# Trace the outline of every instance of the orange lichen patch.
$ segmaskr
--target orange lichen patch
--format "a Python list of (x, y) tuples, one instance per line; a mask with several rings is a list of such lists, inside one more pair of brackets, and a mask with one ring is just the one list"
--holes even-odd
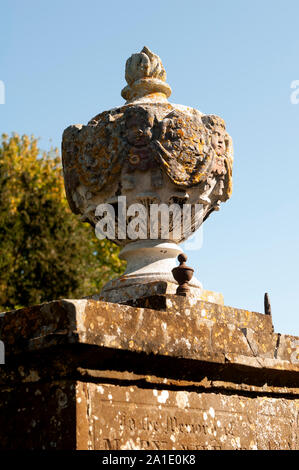
[(210, 170), (214, 154), (212, 147), (208, 145), (208, 134), (202, 125), (196, 118), (192, 118), (176, 110), (169, 114), (161, 123), (162, 129), (162, 135), (157, 144), (159, 161), (172, 181), (181, 186), (191, 186), (198, 183), (202, 177), (207, 176)]
[(111, 171), (113, 175), (115, 174), (119, 174), (121, 170), (121, 166), (122, 165), (118, 164), (114, 166)]

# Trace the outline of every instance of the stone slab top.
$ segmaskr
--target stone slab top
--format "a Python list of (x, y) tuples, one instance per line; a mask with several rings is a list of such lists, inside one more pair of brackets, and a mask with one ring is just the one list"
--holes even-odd
[[(72, 300), (68, 299), (55, 301), (0, 314), (0, 340), (4, 342), (6, 358), (30, 352), (41, 352), (50, 347), (54, 348), (60, 345), (80, 344), (116, 350), (121, 350), (150, 355), (181, 358), (212, 363), (225, 364), (229, 363), (259, 369), (268, 369), (299, 372), (299, 337), (274, 333), (271, 316), (202, 301), (197, 301), (174, 295), (145, 299), (143, 308), (86, 299)], [(159, 301), (161, 310), (145, 307), (156, 306)]]

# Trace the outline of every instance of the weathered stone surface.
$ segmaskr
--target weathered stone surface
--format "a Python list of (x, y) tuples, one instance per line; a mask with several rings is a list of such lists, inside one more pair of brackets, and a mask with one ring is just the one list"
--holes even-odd
[(88, 415), (89, 433), (78, 441), (79, 448), (118, 450), (130, 449), (149, 450), (166, 450), (177, 449), (182, 450), (223, 449), (276, 449), (287, 450), (299, 448), (297, 423), (299, 400), (280, 399), (269, 397), (255, 397), (228, 395), (217, 393), (202, 393), (155, 389), (146, 390), (133, 386), (125, 388), (113, 385), (100, 385), (92, 384), (77, 384), (77, 400), (84, 409), (85, 415), (88, 403), (92, 403)]
[[(200, 223), (196, 222), (190, 227), (190, 231), (179, 238), (171, 232), (167, 239), (178, 243), (189, 237), (208, 215), (230, 197), (232, 189), (232, 170), (233, 154), (232, 141), (226, 130), (224, 120), (214, 115), (204, 115), (195, 109), (168, 103), (166, 96), (170, 96), (170, 87), (165, 85), (166, 74), (160, 58), (145, 47), (140, 54), (135, 54), (127, 61), (126, 76), (129, 86), (123, 91), (123, 95), (130, 100), (123, 106), (98, 114), (86, 125), (69, 126), (64, 132), (62, 143), (62, 156), (67, 197), (73, 211), (80, 214), (94, 226), (99, 219), (95, 212), (98, 203), (112, 202), (116, 195), (127, 196), (127, 204), (142, 203), (146, 206), (151, 203), (182, 204), (187, 202), (192, 205), (202, 202), (204, 209)], [(117, 234), (113, 241), (123, 246), (132, 241)], [(133, 91), (134, 87), (139, 89), (137, 95)], [(159, 233), (159, 240), (164, 237)]]
[(298, 356), (299, 350), (298, 338), (274, 333), (271, 316), (201, 301), (195, 301), (175, 295), (165, 296), (164, 310), (154, 310), (147, 308), (137, 308), (92, 300), (64, 300), (52, 302), (3, 314), (0, 318), (0, 338), (5, 344), (7, 357), (26, 351), (34, 351), (60, 344), (85, 344), (117, 349), (125, 349), (131, 351), (143, 351), (147, 353), (204, 360), (208, 357), (212, 361), (237, 363), (242, 364), (251, 359), (254, 367), (270, 366), (276, 369), (286, 368), (297, 371), (299, 364)]
[[(208, 116), (213, 126), (205, 127), (203, 118), (175, 109), (175, 105), (157, 103), (149, 105), (143, 104), (127, 105), (110, 111), (106, 111), (97, 116), (86, 126), (81, 125), (71, 126), (64, 131), (62, 146), (62, 152), (65, 180), (66, 192), (70, 206), (75, 213), (79, 213), (94, 226), (99, 219), (95, 213), (98, 204), (112, 201), (116, 194), (126, 196), (128, 205), (144, 203), (146, 208), (149, 203), (164, 204), (178, 203), (203, 204), (202, 220), (210, 215), (212, 210), (218, 209), (219, 203), (228, 199), (231, 194), (232, 153), (230, 139), (225, 130), (224, 121), (216, 116)], [(122, 246), (132, 240), (122, 239), (118, 231), (114, 240)], [(228, 142), (221, 152), (217, 142), (212, 139), (215, 134), (220, 142)], [(192, 234), (191, 231), (180, 238), (173, 240), (180, 242)], [(189, 229), (199, 228), (198, 224)], [(174, 236), (170, 233), (170, 240)]]
[[(0, 448), (65, 449), (203, 449), (299, 449), (298, 437), (299, 385), (299, 338), (274, 333), (271, 316), (171, 295), (165, 295), (163, 310), (135, 307), (91, 300), (61, 300), (0, 315), (0, 338), (6, 346), (6, 362), (0, 369)], [(151, 304), (162, 300), (157, 296), (147, 300)]]
[(161, 60), (157, 55), (153, 53), (145, 46), (139, 54), (134, 54), (127, 60), (126, 65), (125, 77), (128, 84), (122, 91), (121, 96), (129, 102), (137, 99), (141, 99), (145, 96), (159, 94), (161, 100), (162, 99), (170, 96), (171, 92), (171, 88), (166, 82), (166, 73)]
[[(104, 290), (100, 294), (89, 297), (95, 300), (99, 300), (122, 304), (126, 303), (133, 306), (153, 308), (148, 300), (151, 297), (156, 296), (160, 296), (161, 304), (159, 304), (158, 310), (163, 308), (162, 305), (166, 304), (166, 298), (165, 294), (176, 294), (178, 284), (174, 282), (162, 281), (163, 280), (129, 285), (127, 275), (116, 280), (111, 280)], [(223, 294), (198, 288), (191, 285), (188, 297), (194, 301), (200, 300), (217, 303), (217, 304), (224, 305)]]

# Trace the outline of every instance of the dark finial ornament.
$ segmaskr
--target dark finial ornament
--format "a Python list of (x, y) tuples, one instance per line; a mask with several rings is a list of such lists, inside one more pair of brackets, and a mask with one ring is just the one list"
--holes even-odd
[(186, 266), (187, 256), (186, 254), (180, 254), (177, 258), (180, 264), (180, 265), (172, 269), (172, 273), (174, 278), (178, 283), (179, 285), (176, 291), (177, 296), (178, 295), (185, 296), (190, 292), (190, 288), (188, 284), (189, 282), (192, 278), (194, 271), (194, 269), (190, 267)]
[(264, 310), (266, 315), (271, 315), (271, 306), (268, 293), (265, 293), (264, 298)]

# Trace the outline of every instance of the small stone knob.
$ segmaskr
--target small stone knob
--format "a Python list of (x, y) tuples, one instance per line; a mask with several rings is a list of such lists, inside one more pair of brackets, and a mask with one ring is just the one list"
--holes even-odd
[(177, 296), (178, 295), (185, 296), (190, 292), (190, 288), (188, 284), (189, 282), (192, 278), (194, 271), (194, 269), (190, 267), (186, 266), (187, 256), (187, 255), (183, 253), (179, 255), (178, 256), (178, 260), (180, 264), (180, 265), (172, 269), (172, 273), (174, 278), (178, 283), (179, 285), (176, 291)]

